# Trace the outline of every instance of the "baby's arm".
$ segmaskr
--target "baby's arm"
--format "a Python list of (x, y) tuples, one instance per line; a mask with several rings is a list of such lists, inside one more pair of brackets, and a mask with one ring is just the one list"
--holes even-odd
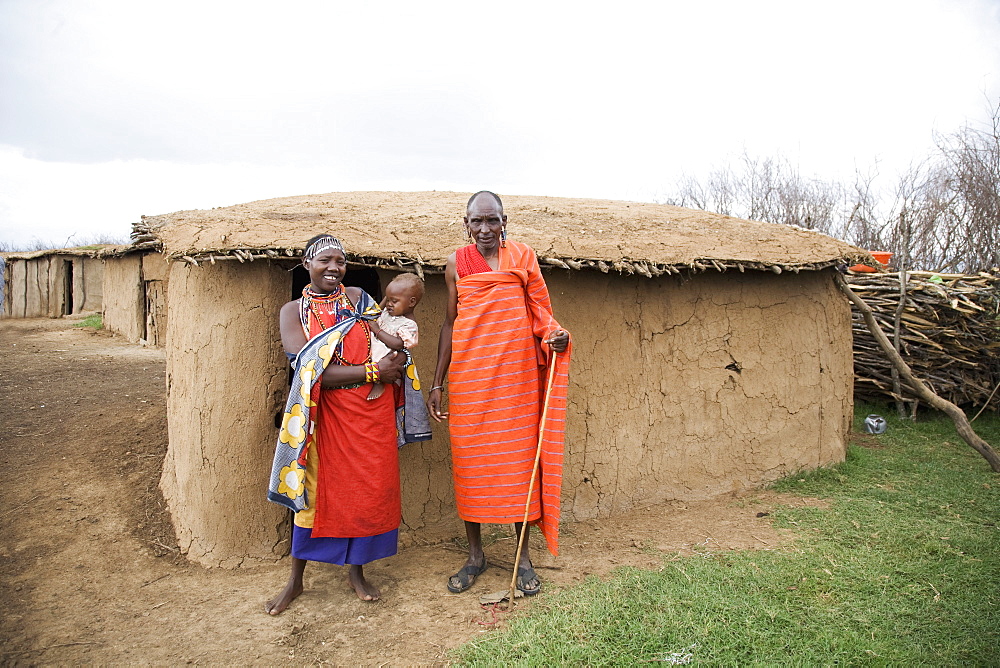
[(372, 328), (373, 334), (383, 343), (389, 348), (393, 350), (401, 350), (405, 345), (403, 340), (398, 336), (389, 333), (382, 329), (377, 322), (372, 322)]
[(407, 349), (411, 349), (415, 348), (418, 342), (418, 327), (416, 322), (409, 318), (404, 317), (400, 323), (396, 333)]

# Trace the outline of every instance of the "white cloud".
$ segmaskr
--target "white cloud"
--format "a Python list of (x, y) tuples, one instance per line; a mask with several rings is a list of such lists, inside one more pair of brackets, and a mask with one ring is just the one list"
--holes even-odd
[(1000, 23), (997, 4), (984, 0), (848, 0), (834, 4), (792, 2), (616, 3), (589, 10), (578, 3), (340, 3), (305, 1), (283, 4), (180, 1), (163, 5), (122, 1), (10, 0), (0, 5), (0, 140), (0, 239), (45, 224), (126, 228), (139, 214), (220, 205), (273, 196), (348, 189), (475, 189), (490, 187), (514, 193), (647, 199), (666, 190), (680, 171), (701, 172), (742, 152), (788, 158), (806, 172), (839, 179), (878, 160), (887, 173), (925, 155), (934, 131), (949, 132), (1000, 96)]

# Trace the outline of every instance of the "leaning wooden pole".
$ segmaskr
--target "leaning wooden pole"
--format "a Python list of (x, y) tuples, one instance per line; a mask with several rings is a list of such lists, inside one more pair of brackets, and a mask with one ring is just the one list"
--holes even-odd
[(1000, 457), (992, 447), (975, 433), (964, 411), (956, 405), (942, 398), (929, 389), (924, 383), (915, 377), (909, 367), (878, 325), (870, 308), (850, 287), (840, 273), (835, 273), (835, 279), (838, 287), (858, 309), (861, 313), (869, 330), (902, 379), (914, 392), (917, 396), (931, 406), (946, 413), (953, 421), (960, 436), (987, 460), (993, 471), (1000, 472)]
[[(899, 300), (894, 314), (893, 325), (893, 347), (898, 355), (901, 351), (901, 335), (902, 317), (906, 304), (906, 286), (908, 279), (908, 274), (905, 268), (899, 271), (900, 288), (899, 293)], [(906, 418), (906, 403), (903, 398), (899, 370), (894, 366), (892, 370), (893, 391), (897, 396), (896, 403), (898, 416), (901, 420)], [(914, 418), (916, 413), (914, 400)]]
[(528, 521), (533, 491), (538, 474), (550, 397), (554, 380), (556, 365), (555, 357), (558, 353), (553, 350), (550, 362), (550, 368), (544, 396), (543, 408), (539, 425), (539, 431), (533, 467), (528, 489), (523, 518), (516, 551), (509, 595), (509, 600), (512, 605), (517, 592), (516, 580), (524, 543), (529, 530)]

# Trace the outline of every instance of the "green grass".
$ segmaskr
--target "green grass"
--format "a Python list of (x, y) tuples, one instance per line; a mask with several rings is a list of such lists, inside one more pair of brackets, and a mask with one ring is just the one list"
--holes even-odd
[(102, 329), (103, 327), (102, 314), (93, 314), (88, 316), (75, 325), (77, 327), (86, 327), (96, 329)]
[[(581, 584), (546, 596), (525, 613), (514, 615), (508, 626), (458, 648), (453, 659), (467, 665), (559, 665), (622, 666), (665, 659), (674, 652), (693, 654), (691, 665), (928, 665), (1000, 665), (1000, 475), (992, 472), (984, 459), (959, 439), (949, 419), (936, 415), (914, 423), (897, 421), (891, 408), (861, 404), (856, 411), (856, 430), (870, 411), (888, 418), (887, 434), (862, 439), (867, 447), (853, 445), (841, 466), (787, 477), (773, 486), (778, 490), (829, 499), (830, 509), (780, 508), (771, 514), (776, 526), (791, 529), (797, 539), (781, 551), (712, 551), (690, 557), (666, 555), (660, 570), (620, 569), (607, 579), (590, 578)], [(994, 447), (1000, 446), (1000, 418), (985, 413), (973, 426)]]

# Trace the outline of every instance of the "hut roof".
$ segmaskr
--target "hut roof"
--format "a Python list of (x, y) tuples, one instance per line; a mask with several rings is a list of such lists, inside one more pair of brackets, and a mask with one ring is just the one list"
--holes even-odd
[(46, 249), (30, 251), (16, 251), (0, 252), (0, 256), (7, 260), (30, 260), (55, 255), (61, 255), (81, 257), (97, 257), (108, 254), (108, 252), (117, 249), (123, 250), (129, 248), (124, 246), (116, 246), (105, 244), (96, 244), (92, 245), (68, 248), (52, 249)]
[[(527, 196), (503, 196), (509, 236), (533, 246), (543, 264), (579, 269), (615, 270), (652, 276), (687, 269), (751, 268), (776, 271), (814, 269), (871, 258), (865, 251), (821, 233), (790, 226), (744, 220), (728, 216), (662, 204)], [(307, 238), (324, 231), (342, 239), (351, 261), (423, 272), (443, 270), (449, 252), (466, 241), (462, 219), (468, 194), (447, 192), (344, 192), (264, 200), (208, 210), (195, 210), (145, 217), (134, 226), (132, 249), (159, 248), (170, 258), (193, 262), (233, 258), (243, 261), (265, 258), (296, 257)]]

